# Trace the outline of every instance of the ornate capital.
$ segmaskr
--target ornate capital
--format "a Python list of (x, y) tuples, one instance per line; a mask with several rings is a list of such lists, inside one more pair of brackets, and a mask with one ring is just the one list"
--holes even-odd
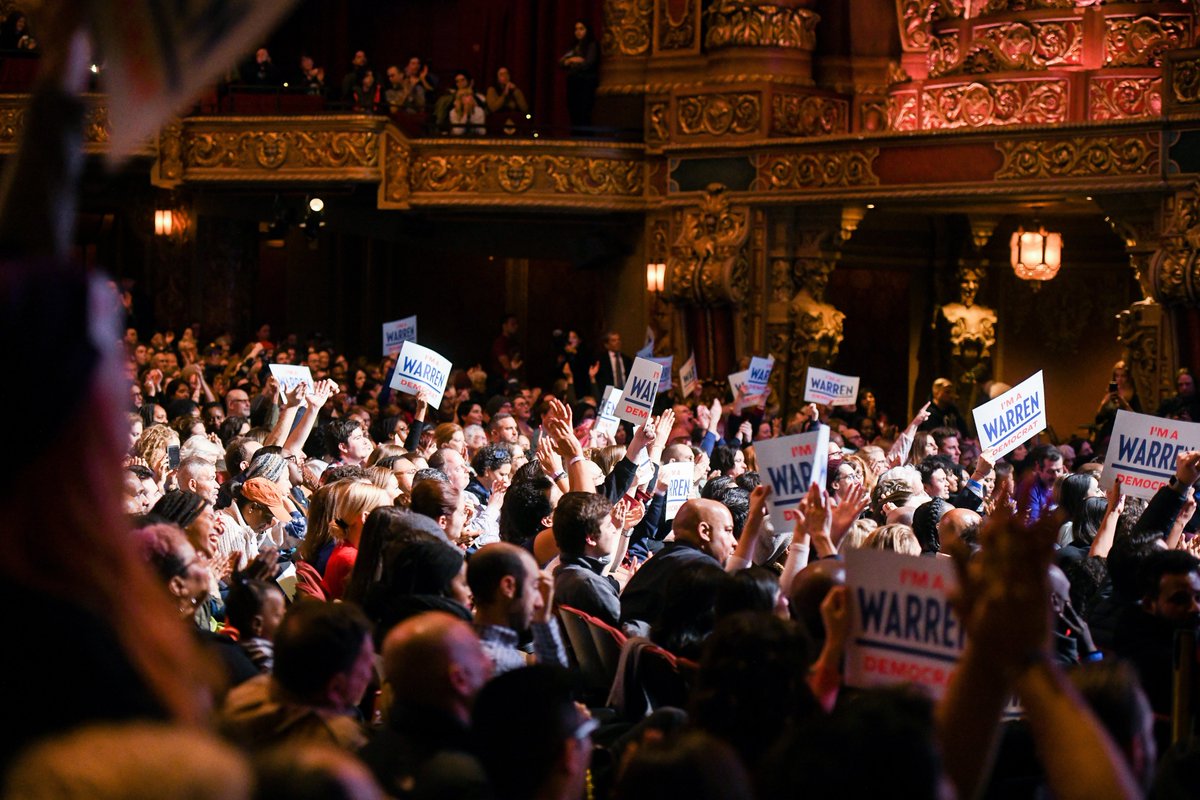
[(790, 7), (778, 2), (768, 3), (748, 2), (744, 0), (715, 0), (706, 11), (706, 25), (705, 46), (708, 51), (734, 47), (771, 47), (811, 51), (816, 47), (816, 28), (820, 16), (807, 8)]
[(704, 306), (741, 302), (745, 298), (748, 287), (750, 264), (746, 247), (750, 232), (750, 210), (745, 207), (731, 205), (724, 186), (710, 183), (697, 207), (676, 212), (674, 222), (676, 233), (668, 261), (670, 300)]
[(601, 43), (602, 52), (607, 57), (637, 57), (649, 54), (653, 23), (653, 0), (605, 0), (603, 7), (603, 17), (604, 21)]

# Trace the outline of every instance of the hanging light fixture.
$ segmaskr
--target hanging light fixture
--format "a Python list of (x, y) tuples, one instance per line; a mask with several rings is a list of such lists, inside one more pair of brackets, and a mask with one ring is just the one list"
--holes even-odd
[(655, 263), (647, 263), (647, 291), (652, 294), (660, 293), (664, 290), (665, 282), (666, 264), (661, 262)]
[(1025, 230), (1023, 226), (1018, 226), (1011, 239), (1011, 262), (1014, 272), (1018, 278), (1032, 282), (1032, 289), (1037, 292), (1043, 282), (1051, 280), (1056, 276), (1060, 268), (1063, 243), (1061, 233), (1049, 232), (1042, 226), (1035, 222), (1031, 230)]

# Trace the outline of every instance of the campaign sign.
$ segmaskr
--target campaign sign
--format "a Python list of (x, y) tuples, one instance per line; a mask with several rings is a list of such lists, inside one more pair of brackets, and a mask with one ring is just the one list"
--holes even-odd
[(736, 401), (739, 391), (744, 388), (745, 392), (744, 399), (748, 405), (765, 405), (766, 396), (765, 392), (756, 392), (752, 390), (749, 384), (751, 371), (748, 369), (737, 373), (729, 374), (728, 379), (735, 401)]
[(1032, 376), (998, 397), (974, 409), (973, 414), (983, 454), (992, 462), (1005, 455), (1030, 438), (1044, 430), (1047, 424), (1043, 372), (1039, 371)]
[(682, 395), (686, 398), (699, 390), (699, 383), (694, 352), (692, 353), (686, 361), (681, 365), (680, 372), (680, 379)]
[(1200, 423), (1172, 420), (1118, 409), (1107, 453), (1102, 478), (1102, 488), (1109, 489), (1118, 475), (1121, 479), (1122, 493), (1135, 497), (1149, 499), (1174, 476), (1178, 454), (1200, 449)]
[(416, 315), (382, 324), (383, 352), (385, 356), (391, 356), (399, 353), (405, 341), (417, 342), (417, 318)]
[(660, 480), (666, 483), (667, 488), (664, 518), (668, 520), (674, 519), (680, 507), (690, 498), (692, 489), (694, 473), (694, 465), (687, 462), (674, 462), (663, 465), (660, 471)]
[(649, 359), (652, 357), (655, 345), (655, 337), (653, 329), (649, 327), (646, 330), (646, 338), (643, 347), (636, 352), (635, 356)]
[(663, 369), (662, 365), (641, 357), (636, 357), (632, 366), (620, 400), (617, 405), (617, 417), (637, 425), (644, 424), (651, 415), (659, 386)]
[(616, 408), (621, 396), (621, 391), (615, 387), (609, 385), (605, 390), (601, 401), (597, 418), (592, 430), (614, 438), (620, 421), (616, 417)]
[(658, 391), (663, 392), (669, 392), (672, 387), (672, 378), (673, 356), (668, 356), (664, 357), (653, 357), (648, 359), (662, 366), (663, 370), (658, 387)]
[(271, 373), (279, 383), (281, 388), (281, 394), (292, 390), (298, 383), (306, 383), (310, 389), (314, 386), (314, 380), (309, 367), (304, 365), (294, 365), (270, 364)]
[(764, 440), (755, 443), (755, 451), (762, 477), (772, 490), (768, 502), (772, 524), (777, 531), (789, 531), (794, 527), (797, 507), (813, 483), (825, 486), (828, 455), (829, 427), (822, 425), (807, 433)]
[(852, 549), (845, 554), (846, 584), (850, 594), (851, 624), (846, 650), (845, 681), (848, 686), (863, 687), (885, 686), (901, 683), (916, 683), (926, 688), (935, 700), (943, 695), (955, 670), (965, 644), (965, 630), (953, 612), (947, 598), (956, 585), (955, 567), (951, 559), (923, 558), (875, 549)]
[(748, 394), (755, 395), (765, 394), (768, 390), (768, 385), (774, 362), (770, 359), (755, 356), (751, 359), (746, 382)]
[(842, 375), (810, 366), (807, 372), (805, 383), (804, 402), (808, 402), (836, 406), (855, 406), (861, 378)]
[(416, 395), (432, 405), (440, 405), (451, 368), (451, 362), (432, 350), (407, 340), (403, 344), (390, 386), (405, 393)]

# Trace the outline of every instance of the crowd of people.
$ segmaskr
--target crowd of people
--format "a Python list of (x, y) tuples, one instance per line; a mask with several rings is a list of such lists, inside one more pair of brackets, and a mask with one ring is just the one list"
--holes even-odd
[[(565, 799), (1020, 796), (1073, 798), (1196, 797), (1198, 787), (1188, 681), (1176, 681), (1176, 664), (1192, 665), (1200, 613), (1200, 566), (1192, 533), (1200, 451), (1180, 452), (1170, 481), (1146, 503), (1097, 486), (1098, 457), (1033, 441), (993, 463), (977, 452), (947, 379), (903, 429), (890, 423), (865, 390), (852, 410), (808, 406), (787, 417), (763, 411), (714, 376), (698, 398), (664, 391), (645, 425), (610, 427), (596, 421), (599, 392), (623, 384), (633, 366), (616, 333), (606, 334), (594, 360), (568, 331), (553, 384), (528, 385), (515, 320), (507, 318), (482, 367), (455, 370), (436, 406), (390, 388), (390, 361), (341, 353), (332, 343), (259, 329), (248, 344), (195, 329), (137, 331), (111, 282), (62, 264), (73, 216), (89, 55), (84, 36), (46, 43), (47, 77), (26, 113), (23, 140), (0, 189), (0, 320), (12, 374), (38, 390), (28, 413), (15, 413), (1, 492), (8, 536), (0, 587), (20, 616), (3, 674), (13, 689), (1, 768), (5, 796), (70, 798), (131, 796)], [(843, 672), (853, 608), (841, 557), (855, 547), (953, 560), (959, 579), (953, 602), (967, 643), (940, 700), (904, 684), (870, 690), (846, 685)], [(774, 529), (766, 512), (772, 497), (757, 474), (756, 443), (828, 425), (827, 480), (808, 489), (791, 530)], [(684, 473), (689, 495), (668, 520), (666, 467)], [(1186, 418), (1195, 404), (1192, 375), (1183, 372), (1169, 413)], [(313, 381), (282, 385), (270, 367), (306, 364)]]
[[(458, 136), (509, 135), (530, 130), (530, 103), (506, 66), (499, 66), (491, 83), (479, 87), (468, 70), (456, 70), (442, 77), (418, 56), (410, 57), (403, 67), (395, 63), (384, 67), (376, 66), (362, 49), (355, 52), (349, 68), (340, 81), (326, 80), (326, 71), (307, 54), (301, 56), (296, 67), (289, 70), (276, 65), (267, 47), (262, 47), (227, 78), (229, 86), (292, 91), (322, 98), (339, 107), (361, 113), (390, 115), (407, 130), (414, 133), (435, 132)], [(573, 131), (590, 129), (599, 75), (599, 47), (586, 22), (575, 22), (573, 45), (558, 61), (567, 78), (567, 105)]]

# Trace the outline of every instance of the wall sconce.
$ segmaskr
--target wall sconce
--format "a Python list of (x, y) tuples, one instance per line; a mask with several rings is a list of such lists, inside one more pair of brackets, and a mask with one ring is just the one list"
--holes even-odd
[(1027, 231), (1020, 225), (1011, 238), (1011, 263), (1015, 274), (1020, 279), (1033, 282), (1031, 288), (1035, 291), (1040, 289), (1042, 282), (1052, 280), (1057, 274), (1060, 268), (1063, 243), (1061, 233), (1047, 232), (1044, 227), (1035, 223), (1036, 230)]
[(664, 289), (665, 283), (666, 263), (647, 263), (647, 291), (652, 294), (661, 293)]
[(186, 240), (188, 233), (188, 219), (186, 211), (180, 208), (163, 208), (154, 210), (153, 215), (155, 236), (163, 240), (180, 243)]

